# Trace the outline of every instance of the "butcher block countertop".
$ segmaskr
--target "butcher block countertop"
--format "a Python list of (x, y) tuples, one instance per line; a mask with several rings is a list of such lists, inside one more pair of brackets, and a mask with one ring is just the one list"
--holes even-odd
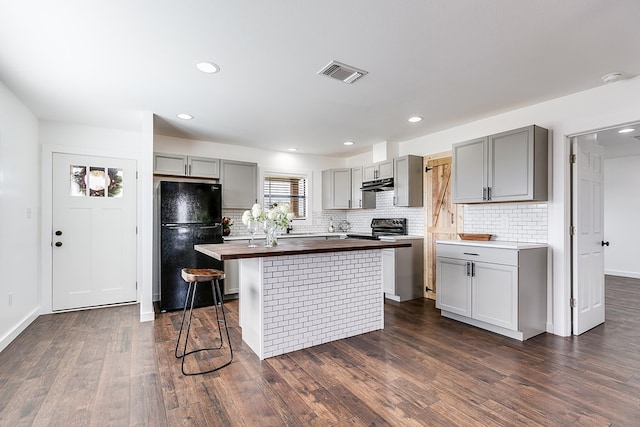
[(209, 256), (221, 261), (235, 259), (268, 257), (336, 252), (349, 251), (411, 247), (411, 242), (401, 240), (393, 242), (389, 241), (353, 239), (314, 240), (306, 239), (291, 239), (279, 241), (277, 246), (273, 247), (267, 247), (261, 246), (259, 242), (257, 247), (253, 248), (249, 247), (246, 242), (214, 244), (207, 244), (195, 245), (195, 250)]

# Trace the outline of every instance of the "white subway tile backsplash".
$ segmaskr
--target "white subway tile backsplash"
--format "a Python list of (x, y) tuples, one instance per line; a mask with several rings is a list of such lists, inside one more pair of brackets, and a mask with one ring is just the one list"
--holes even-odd
[[(292, 226), (296, 232), (319, 233), (326, 233), (331, 219), (336, 228), (341, 221), (346, 220), (351, 224), (351, 231), (359, 233), (369, 233), (371, 229), (370, 224), (372, 218), (407, 218), (408, 234), (419, 236), (424, 236), (424, 211), (422, 207), (414, 208), (393, 207), (393, 191), (381, 191), (376, 194), (376, 209), (346, 210), (328, 210), (311, 212), (312, 217), (311, 225), (298, 223), (294, 219)], [(244, 210), (234, 209), (225, 209), (222, 214), (233, 219), (234, 224), (231, 228), (233, 236), (250, 236), (241, 220)], [(257, 236), (261, 235), (262, 231), (258, 231)]]
[(488, 204), (464, 205), (464, 233), (485, 233), (493, 235), (492, 239), (502, 241), (530, 242), (539, 243), (548, 243), (547, 203), (511, 203), (507, 204)]

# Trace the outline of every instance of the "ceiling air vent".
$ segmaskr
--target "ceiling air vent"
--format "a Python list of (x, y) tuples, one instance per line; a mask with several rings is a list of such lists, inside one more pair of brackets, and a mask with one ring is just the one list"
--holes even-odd
[(323, 68), (316, 74), (321, 74), (344, 82), (349, 84), (353, 83), (368, 73), (367, 71), (361, 70), (356, 68), (336, 61), (332, 61)]

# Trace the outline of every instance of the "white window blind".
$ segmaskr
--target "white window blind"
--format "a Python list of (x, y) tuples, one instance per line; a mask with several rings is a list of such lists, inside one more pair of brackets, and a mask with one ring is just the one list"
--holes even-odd
[(291, 176), (265, 176), (263, 192), (264, 196), (263, 201), (265, 208), (269, 208), (275, 203), (290, 203), (291, 211), (295, 214), (297, 219), (305, 219), (307, 215), (307, 180), (305, 177)]

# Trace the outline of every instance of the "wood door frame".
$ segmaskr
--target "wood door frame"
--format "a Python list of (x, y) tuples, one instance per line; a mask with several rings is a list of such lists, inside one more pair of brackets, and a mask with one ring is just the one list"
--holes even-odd
[[(425, 200), (424, 219), (424, 297), (430, 299), (436, 300), (435, 277), (434, 273), (430, 268), (432, 264), (430, 260), (435, 256), (433, 249), (433, 245), (430, 228), (433, 218), (433, 210), (434, 208), (431, 195), (433, 191), (432, 175), (428, 168), (429, 163), (435, 161), (443, 159), (450, 159), (452, 156), (452, 151), (446, 151), (428, 155), (423, 157), (423, 165), (425, 172), (423, 180), (423, 200)], [(455, 213), (456, 221), (456, 232), (462, 232), (463, 228), (463, 205), (456, 205)], [(451, 181), (449, 181), (448, 187), (451, 188)]]

